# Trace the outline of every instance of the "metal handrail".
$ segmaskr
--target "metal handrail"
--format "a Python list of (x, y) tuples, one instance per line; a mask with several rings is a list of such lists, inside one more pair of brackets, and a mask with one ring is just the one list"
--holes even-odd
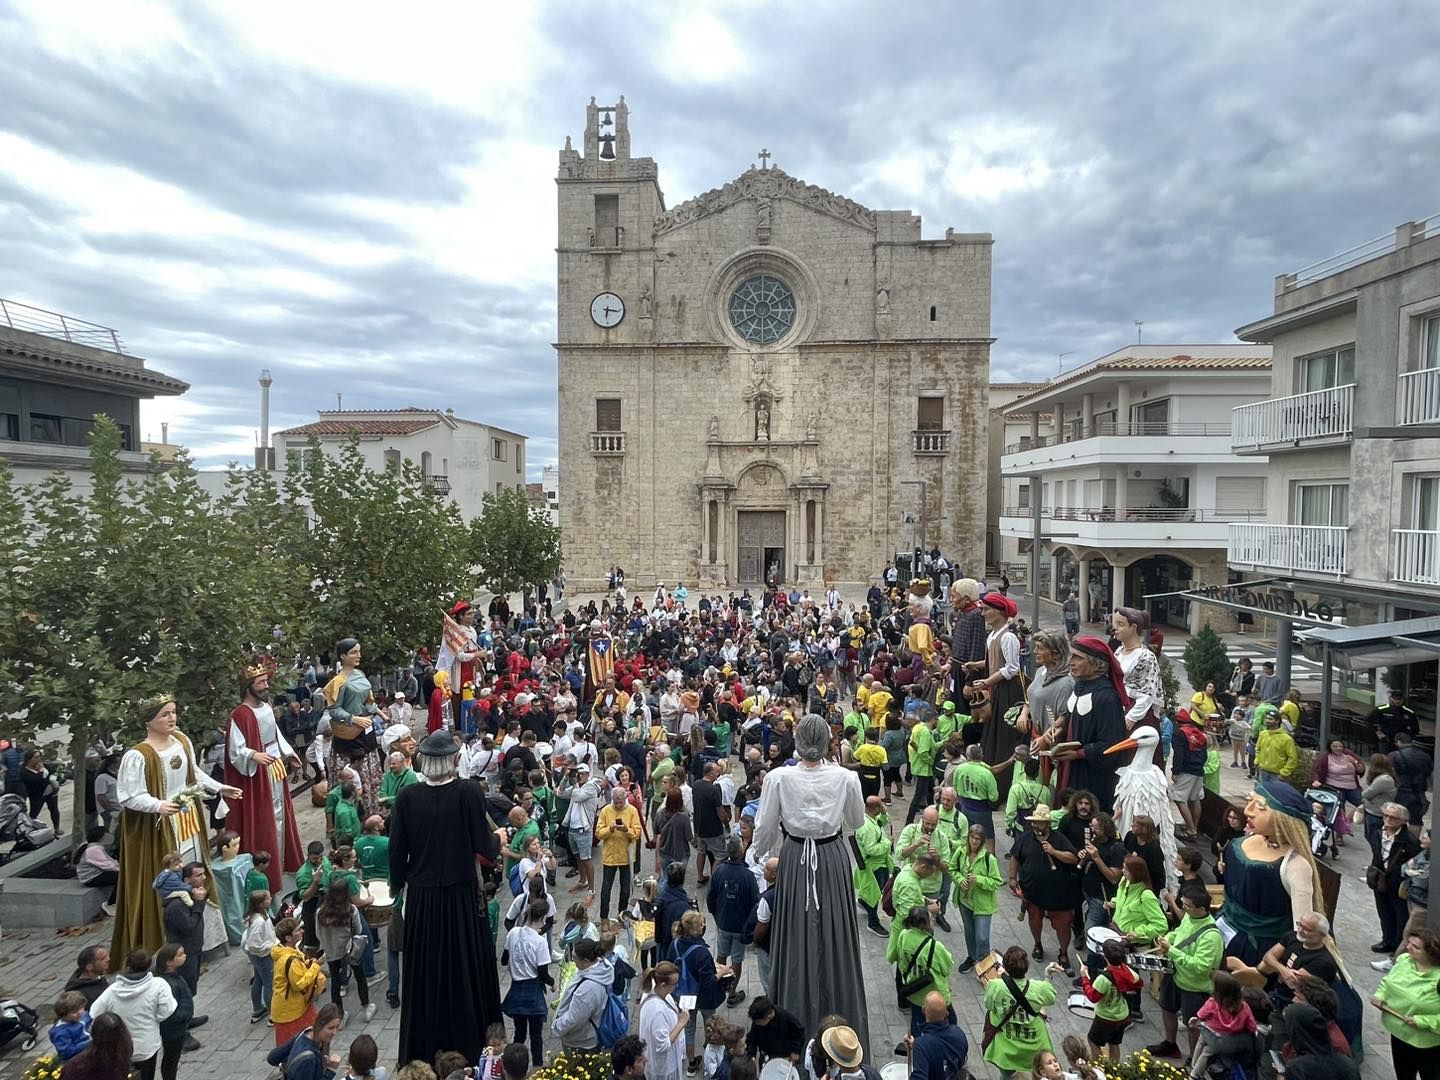
[(115, 329), (0, 297), (0, 319), (11, 328), (58, 338), (75, 343), (123, 354), (123, 349)]
[[(1285, 277), (1285, 289), (1297, 288), (1350, 268), (1394, 252), (1397, 248), (1397, 229), (1386, 234), (1358, 244), (1337, 254), (1305, 266)], [(1426, 239), (1440, 232), (1440, 212), (1410, 224), (1412, 239)]]
[[(1046, 507), (1041, 516), (1056, 520), (1112, 522), (1121, 524), (1155, 522), (1216, 522), (1223, 523), (1264, 521), (1267, 515), (1263, 508), (1228, 509), (1183, 507), (1179, 508), (1155, 507), (1131, 508), (1117, 511), (1114, 507)], [(1029, 516), (1032, 512), (1031, 507), (1004, 507), (1001, 516)]]
[(1104, 421), (1092, 424), (1075, 437), (1068, 433), (1041, 435), (1025, 443), (1009, 444), (1004, 451), (1006, 455), (1099, 437), (1130, 436), (1153, 437), (1183, 437), (1230, 436), (1231, 424), (1219, 422), (1178, 422)]

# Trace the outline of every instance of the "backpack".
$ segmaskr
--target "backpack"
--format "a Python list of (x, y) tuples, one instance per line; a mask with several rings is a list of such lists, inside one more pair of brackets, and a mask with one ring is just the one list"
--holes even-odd
[(508, 886), (512, 896), (517, 896), (522, 890), (525, 885), (520, 873), (520, 863), (517, 862), (512, 865), (507, 873)]
[[(687, 962), (687, 957), (702, 946), (703, 942), (698, 942), (686, 949), (684, 953), (676, 956), (675, 961), (679, 969), (679, 977), (676, 992), (678, 996), (694, 995), (698, 994), (698, 982), (692, 973)], [(672, 952), (676, 951), (672, 943)]]
[(596, 1031), (598, 1048), (607, 1050), (613, 1048), (618, 1041), (628, 1033), (630, 1020), (626, 1001), (612, 989), (607, 994), (607, 999), (598, 1024), (591, 1022)]

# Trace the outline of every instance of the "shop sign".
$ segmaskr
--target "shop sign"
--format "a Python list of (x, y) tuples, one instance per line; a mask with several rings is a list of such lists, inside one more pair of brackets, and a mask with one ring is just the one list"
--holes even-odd
[(1335, 619), (1331, 606), (1322, 601), (1312, 603), (1297, 598), (1291, 593), (1264, 587), (1242, 585), (1203, 585), (1195, 588), (1185, 595), (1197, 599), (1207, 599), (1280, 617), (1289, 617), (1328, 624)]

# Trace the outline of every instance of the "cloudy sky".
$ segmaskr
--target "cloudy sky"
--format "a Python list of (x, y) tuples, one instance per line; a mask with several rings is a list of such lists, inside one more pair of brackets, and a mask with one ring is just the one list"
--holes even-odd
[(130, 350), (194, 385), (186, 396), (146, 407), (146, 436), (158, 438), (160, 420), (207, 465), (250, 456), (258, 423), (257, 370), (274, 371), (274, 426), (303, 423), (343, 391), (346, 407), (439, 406), (530, 434), (532, 477), (554, 454), (554, 223), (556, 153), (568, 133), (580, 144), (587, 98), (630, 103), (633, 154), (655, 157), (669, 206), (735, 177), (765, 145), (786, 171), (877, 208), (914, 208), (933, 237), (946, 228), (994, 233), (994, 379), (1043, 378), (1133, 340), (1138, 318), (1148, 341), (1230, 341), (1232, 328), (1269, 311), (1274, 277), (1440, 209), (1440, 22), (1433, 3), (1063, 3), (1053, 0), (952, 3), (472, 3), (160, 3), (0, 1), (0, 295), (116, 327)]

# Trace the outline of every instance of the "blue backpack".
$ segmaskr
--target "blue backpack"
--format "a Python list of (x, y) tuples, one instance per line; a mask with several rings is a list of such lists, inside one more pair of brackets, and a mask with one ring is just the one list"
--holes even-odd
[[(694, 995), (698, 994), (698, 982), (692, 974), (687, 962), (687, 958), (691, 953), (700, 948), (703, 943), (698, 942), (686, 949), (684, 953), (677, 955), (675, 961), (679, 969), (679, 976), (676, 992), (677, 996)], [(676, 951), (673, 944), (672, 952)]]
[(602, 1049), (612, 1049), (618, 1041), (629, 1032), (630, 1020), (626, 1001), (612, 990), (608, 992), (606, 1004), (596, 1029), (598, 1047)]

